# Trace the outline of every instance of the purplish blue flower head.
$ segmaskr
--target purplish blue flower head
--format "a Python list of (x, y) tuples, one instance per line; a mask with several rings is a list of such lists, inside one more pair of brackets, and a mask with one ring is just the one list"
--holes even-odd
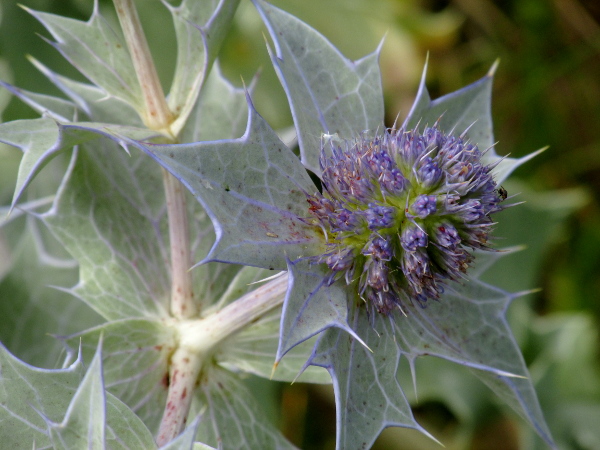
[(309, 222), (321, 228), (327, 244), (327, 251), (311, 258), (313, 262), (326, 264), (330, 270), (329, 284), (343, 278), (347, 284), (357, 284), (359, 295), (376, 311), (385, 315), (409, 301), (425, 306), (428, 299), (438, 299), (446, 282), (460, 280), (473, 258), (470, 249), (488, 249), (488, 237), (494, 223), (489, 216), (503, 208), (492, 174), (492, 166), (481, 163), (482, 151), (459, 137), (444, 134), (435, 126), (420, 133), (416, 130), (388, 130), (376, 138), (360, 137), (353, 141), (332, 142), (323, 146), (321, 155), (322, 191), (309, 196)]

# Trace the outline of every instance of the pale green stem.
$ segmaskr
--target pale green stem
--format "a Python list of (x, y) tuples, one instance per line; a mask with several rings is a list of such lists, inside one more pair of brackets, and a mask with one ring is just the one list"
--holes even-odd
[(177, 322), (174, 326), (177, 330), (179, 335), (179, 345), (172, 358), (170, 372), (170, 381), (166, 408), (161, 423), (157, 439), (157, 445), (162, 446), (174, 439), (184, 428), (198, 377), (202, 369), (202, 363), (210, 359), (210, 355), (216, 347), (229, 337), (251, 324), (268, 312), (282, 305), (288, 283), (287, 275), (283, 275), (234, 301), (216, 313), (208, 316), (204, 319)]
[[(198, 315), (198, 306), (194, 299), (192, 277), (189, 271), (191, 264), (189, 226), (185, 198), (185, 192), (180, 182), (163, 169), (163, 181), (167, 204), (170, 239), (172, 281), (170, 309), (173, 316), (179, 319), (187, 319)], [(167, 135), (172, 141), (176, 138), (172, 135), (169, 128), (173, 118), (167, 104), (145, 36), (143, 32), (133, 0), (114, 0), (116, 10), (144, 97), (145, 111), (142, 117), (148, 128), (159, 131)]]
[(169, 109), (145, 36), (133, 0), (113, 0), (138, 79), (142, 90), (145, 106), (145, 110), (142, 118), (149, 129), (160, 131), (171, 137), (169, 127), (174, 117)]
[(187, 319), (197, 316), (199, 312), (198, 305), (194, 298), (194, 294), (191, 274), (189, 270), (191, 263), (189, 232), (189, 224), (186, 206), (184, 186), (165, 169), (163, 169), (163, 182), (165, 190), (168, 214), (172, 277), (170, 309), (172, 316), (179, 319)]

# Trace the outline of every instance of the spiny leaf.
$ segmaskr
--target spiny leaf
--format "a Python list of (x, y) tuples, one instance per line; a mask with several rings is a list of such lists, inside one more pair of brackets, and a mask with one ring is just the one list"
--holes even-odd
[(175, 134), (179, 134), (179, 130), (187, 125), (188, 117), (194, 106), (202, 85), (219, 50), (240, 0), (231, 0), (221, 1), (213, 0), (200, 2), (193, 0), (183, 0), (179, 6), (174, 7), (166, 3), (173, 17), (177, 39), (177, 60), (173, 80), (168, 99), (169, 108), (178, 117), (172, 127)]
[(215, 367), (205, 375), (196, 394), (197, 408), (207, 404), (208, 409), (204, 415), (205, 419), (200, 422), (198, 436), (202, 442), (228, 449), (266, 448), (289, 449), (294, 448), (281, 434), (275, 427), (268, 422), (258, 402), (236, 376), (226, 371)]
[(44, 25), (57, 41), (54, 45), (63, 55), (66, 59), (91, 81), (105, 91), (108, 95), (116, 97), (129, 104), (138, 112), (143, 112), (143, 100), (139, 83), (130, 56), (123, 38), (111, 29), (99, 12), (97, 0), (95, 1), (93, 14), (87, 22), (31, 10), (26, 8), (30, 13)]
[(410, 112), (403, 125), (404, 129), (411, 129), (417, 126), (433, 126), (437, 121), (441, 130), (448, 134), (451, 132), (455, 135), (459, 135), (468, 129), (469, 140), (478, 146), (482, 151), (494, 146), (493, 127), (491, 113), (491, 94), (493, 78), (496, 66), (495, 64), (485, 77), (459, 90), (432, 101), (425, 84), (425, 78), (427, 66), (425, 66), (417, 94)]
[(237, 88), (227, 81), (221, 73), (219, 65), (215, 64), (206, 80), (204, 87), (186, 122), (185, 126), (180, 134), (180, 142), (194, 142), (233, 138), (240, 136), (244, 133), (247, 122), (248, 112), (245, 90)]
[(106, 405), (102, 370), (101, 345), (99, 344), (95, 355), (67, 410), (65, 417), (60, 423), (54, 423), (49, 419), (45, 418), (47, 423), (54, 448), (60, 449), (81, 448), (105, 448), (105, 437)]
[(331, 328), (319, 337), (311, 363), (325, 367), (330, 373), (333, 380), (336, 399), (337, 430), (336, 449), (359, 449), (370, 448), (384, 427), (397, 426), (415, 429), (431, 437), (414, 419), (411, 408), (397, 379), (397, 371), (402, 359), (393, 335), (387, 334), (380, 335), (371, 327), (364, 311), (353, 310), (353, 326), (360, 331), (371, 351), (341, 330)]
[(168, 358), (176, 346), (175, 330), (158, 321), (143, 319), (125, 319), (104, 324), (88, 330), (63, 338), (68, 346), (75, 348), (81, 345), (84, 361), (89, 361), (102, 335), (105, 388), (130, 407), (144, 422), (150, 430), (156, 431), (162, 415), (160, 405), (165, 405), (168, 374)]
[(352, 139), (364, 131), (375, 131), (382, 128), (384, 112), (380, 72), (378, 62), (379, 50), (355, 62), (347, 59), (330, 43), (320, 34), (295, 17), (261, 0), (253, 0), (267, 27), (275, 44), (276, 53), (270, 52), (272, 61), (288, 97), (297, 132), (303, 164), (315, 173), (320, 175), (319, 156), (322, 134), (336, 134), (346, 139)]
[(311, 353), (314, 345), (314, 340), (308, 340), (296, 346), (287, 353), (285, 358), (278, 362), (275, 370), (273, 370), (274, 355), (277, 350), (279, 342), (279, 328), (281, 320), (281, 311), (278, 309), (264, 316), (258, 321), (233, 337), (221, 347), (215, 357), (219, 365), (235, 372), (240, 371), (251, 373), (262, 377), (280, 381), (297, 381), (301, 382), (327, 384), (331, 383), (331, 378), (327, 372), (317, 367), (308, 367), (304, 370), (303, 368)]
[(518, 159), (497, 156), (494, 147), (496, 143), (493, 136), (493, 126), (491, 112), (491, 96), (493, 79), (497, 64), (494, 64), (485, 77), (459, 90), (432, 101), (425, 84), (427, 66), (425, 66), (417, 94), (410, 112), (403, 124), (404, 129), (411, 129), (417, 127), (431, 126), (437, 122), (441, 130), (458, 136), (467, 130), (466, 135), (471, 143), (477, 144), (480, 150), (486, 151), (484, 158), (488, 164), (498, 164), (494, 171), (496, 183), (500, 183), (504, 180), (518, 167), (539, 154), (542, 150)]
[[(3, 424), (0, 428), (0, 442), (8, 448), (30, 448), (33, 444), (37, 449), (52, 446), (50, 431), (47, 427), (47, 420), (57, 423), (61, 422), (67, 413), (70, 404), (80, 391), (80, 400), (85, 402), (85, 390), (88, 394), (95, 390), (85, 387), (78, 388), (84, 376), (84, 369), (80, 358), (67, 369), (55, 370), (40, 369), (23, 363), (12, 355), (0, 343), (0, 405), (0, 420)], [(152, 436), (138, 417), (113, 395), (101, 393), (106, 396), (106, 421), (105, 436), (106, 446), (110, 448), (156, 448)], [(98, 367), (90, 373), (88, 380), (98, 380)], [(84, 424), (97, 427), (97, 421)], [(94, 398), (98, 398), (98, 389)]]
[(41, 115), (44, 115), (58, 121), (68, 122), (75, 118), (76, 107), (72, 102), (56, 97), (48, 95), (35, 93), (13, 86), (6, 82), (0, 81), (0, 86), (2, 86)]
[(70, 291), (80, 298), (108, 320), (136, 317), (155, 317), (166, 316), (169, 287), (169, 276), (164, 267), (166, 251), (164, 234), (164, 199), (160, 173), (150, 160), (137, 153), (130, 157), (118, 150), (111, 141), (98, 140), (89, 143), (79, 152), (71, 174), (62, 185), (52, 210), (43, 216), (44, 221), (80, 265), (80, 283)]
[[(139, 128), (144, 127), (140, 117), (130, 105), (116, 97), (107, 97), (105, 92), (97, 86), (76, 81), (58, 74), (54, 72), (33, 57), (29, 57), (30, 62), (75, 104), (83, 116), (96, 123), (107, 123), (130, 126)], [(28, 100), (21, 97), (24, 102)]]
[(331, 327), (336, 327), (345, 331), (360, 341), (360, 337), (348, 323), (348, 302), (352, 301), (352, 297), (344, 286), (340, 282), (327, 287), (327, 274), (319, 267), (302, 260), (298, 262), (289, 264), (290, 281), (287, 295), (283, 308), (280, 332), (280, 340), (276, 360), (279, 361), (290, 349), (309, 338)]
[(258, 114), (250, 103), (248, 124), (245, 135), (239, 139), (176, 145), (161, 145), (132, 142), (151, 155), (181, 181), (204, 206), (213, 219), (218, 240), (205, 261), (222, 261), (283, 270), (286, 266), (285, 251), (291, 260), (307, 253), (319, 245), (318, 232), (297, 220), (306, 214), (306, 192), (315, 189), (303, 166)]
[(82, 302), (49, 286), (68, 286), (76, 281), (76, 269), (72, 264), (71, 267), (59, 266), (59, 260), (46, 253), (42, 246), (42, 237), (34, 218), (29, 218), (22, 227), (26, 232), (15, 246), (12, 255), (12, 264), (9, 271), (5, 273), (0, 282), (0, 339), (7, 348), (25, 362), (39, 367), (52, 368), (56, 367), (65, 349), (50, 333), (68, 334), (77, 331), (82, 327), (90, 327), (99, 323), (102, 319)]
[(76, 145), (104, 136), (119, 142), (120, 138), (115, 137), (115, 133), (140, 139), (149, 139), (157, 134), (149, 130), (125, 126), (113, 125), (101, 123), (61, 123), (48, 118), (41, 119), (19, 120), (0, 125), (0, 141), (20, 148), (24, 154), (19, 167), (17, 182), (13, 197), (12, 206), (14, 207), (26, 188), (47, 163), (61, 152), (72, 149)]

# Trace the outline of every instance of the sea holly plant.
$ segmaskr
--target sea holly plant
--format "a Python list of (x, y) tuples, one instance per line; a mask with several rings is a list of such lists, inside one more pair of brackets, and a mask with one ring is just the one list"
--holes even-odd
[[(72, 286), (31, 279), (20, 293), (3, 299), (3, 311), (23, 311), (15, 322), (42, 325), (44, 315), (51, 315), (54, 336), (44, 357), (27, 351), (21, 343), (39, 339), (39, 327), (5, 327), (0, 355), (1, 441), (10, 446), (168, 448), (294, 448), (267, 418), (242, 380), (245, 373), (287, 382), (334, 383), (337, 420), (337, 448), (369, 448), (383, 429), (390, 426), (413, 428), (433, 438), (415, 419), (397, 373), (402, 364), (410, 367), (418, 391), (417, 357), (430, 354), (467, 367), (553, 447), (526, 365), (505, 319), (506, 308), (517, 297), (480, 281), (478, 276), (502, 254), (493, 248), (494, 214), (510, 205), (500, 184), (525, 159), (498, 158), (494, 150), (490, 106), (493, 69), (480, 81), (432, 102), (426, 90), (424, 73), (412, 110), (404, 122), (385, 127), (378, 50), (358, 61), (349, 61), (320, 34), (296, 18), (261, 0), (253, 0), (271, 36), (269, 54), (289, 100), (299, 147), (299, 158), (261, 116), (252, 103), (252, 89), (236, 89), (224, 79), (215, 61), (239, 1), (165, 3), (175, 26), (178, 53), (170, 91), (164, 96), (132, 0), (114, 0), (121, 31), (116, 30), (100, 15), (97, 3), (87, 23), (29, 10), (52, 34), (53, 44), (90, 82), (72, 81), (33, 59), (34, 65), (65, 94), (66, 99), (28, 92), (4, 82), (3, 86), (41, 114), (41, 118), (0, 124), (0, 140), (23, 150), (14, 197), (4, 216), (4, 229), (23, 222), (25, 231), (15, 247), (0, 289), (24, 280), (23, 271), (31, 259), (67, 271), (77, 264), (79, 280)], [(34, 198), (32, 182), (42, 181), (49, 162), (67, 155), (63, 179), (50, 197)], [(47, 257), (52, 242), (40, 222), (69, 254)], [(50, 296), (41, 295), (43, 283), (56, 285)], [(77, 311), (72, 321), (60, 320), (62, 311)], [(62, 369), (38, 369), (35, 363)], [(47, 302), (62, 306), (59, 314)], [(67, 359), (57, 361), (61, 347)]]

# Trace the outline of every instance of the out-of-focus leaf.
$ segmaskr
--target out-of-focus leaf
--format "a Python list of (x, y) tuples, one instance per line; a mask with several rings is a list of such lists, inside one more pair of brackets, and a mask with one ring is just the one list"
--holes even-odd
[(0, 80), (0, 86), (4, 87), (8, 92), (13, 94), (41, 115), (45, 115), (55, 120), (66, 122), (73, 120), (75, 116), (76, 107), (72, 102), (53, 96), (31, 92), (11, 85)]
[(122, 36), (116, 33), (99, 13), (97, 0), (96, 0), (93, 13), (89, 20), (85, 22), (52, 14), (26, 9), (44, 25), (57, 41), (53, 45), (62, 53), (65, 58), (93, 83), (105, 91), (107, 95), (114, 96), (131, 105), (138, 113), (142, 113), (144, 105), (141, 90), (129, 52)]
[(25, 227), (26, 232), (13, 250), (10, 270), (0, 280), (0, 317), (2, 322), (0, 326), (0, 340), (9, 350), (23, 361), (38, 367), (53, 368), (58, 366), (65, 347), (50, 334), (68, 334), (79, 330), (83, 327), (90, 327), (100, 322), (101, 318), (85, 304), (72, 296), (60, 291), (52, 286), (70, 286), (77, 280), (75, 266), (67, 267), (51, 255), (44, 254), (45, 249), (41, 248), (41, 239), (39, 230), (33, 219), (29, 219)]
[(64, 419), (59, 423), (55, 423), (44, 417), (48, 426), (53, 445), (55, 449), (88, 448), (105, 448), (106, 403), (102, 370), (101, 345), (98, 345), (96, 353), (68, 408)]
[[(76, 105), (81, 113), (91, 121), (98, 123), (107, 123), (137, 127), (144, 127), (140, 117), (130, 105), (118, 98), (114, 97), (107, 97), (105, 92), (99, 87), (69, 79), (54, 72), (33, 57), (28, 57), (32, 64), (42, 73)], [(19, 97), (27, 103), (27, 98), (21, 97)]]
[(195, 400), (201, 408), (203, 404), (207, 408), (203, 415), (204, 419), (200, 422), (197, 436), (199, 440), (213, 446), (219, 445), (227, 449), (266, 448), (289, 449), (294, 448), (281, 434), (276, 428), (267, 421), (265, 415), (257, 401), (242, 383), (231, 373), (215, 367), (206, 373), (196, 394)]
[(235, 87), (222, 76), (219, 66), (215, 64), (208, 77), (197, 101), (189, 116), (184, 128), (180, 134), (180, 141), (189, 143), (194, 142), (236, 138), (242, 135), (246, 128), (248, 112), (245, 90)]

